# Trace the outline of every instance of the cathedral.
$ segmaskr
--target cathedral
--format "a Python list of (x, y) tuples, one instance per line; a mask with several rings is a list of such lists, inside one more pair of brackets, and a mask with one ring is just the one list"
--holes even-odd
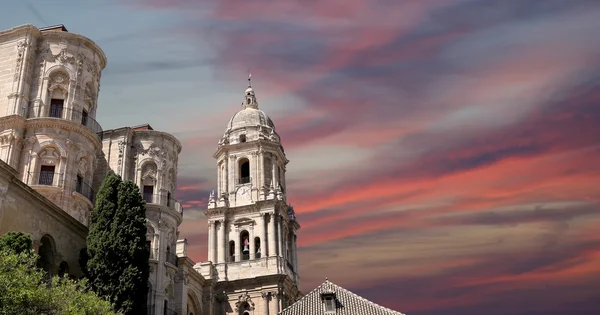
[(242, 107), (229, 121), (213, 156), (217, 162), (217, 181), (205, 211), (208, 227), (208, 261), (196, 263), (187, 256), (187, 239), (180, 239), (178, 228), (184, 218), (183, 206), (176, 200), (178, 161), (182, 146), (177, 137), (145, 125), (104, 130), (96, 120), (101, 74), (108, 61), (101, 48), (88, 38), (70, 32), (62, 25), (38, 29), (30, 24), (0, 31), (0, 235), (15, 230), (32, 235), (34, 249), (40, 256), (40, 266), (52, 275), (83, 276), (78, 263), (79, 251), (84, 247), (95, 194), (107, 173), (111, 171), (137, 184), (146, 203), (147, 221), (147, 245), (150, 250), (150, 271), (148, 300), (149, 314), (212, 315), (341, 314), (400, 314), (364, 299), (326, 280), (323, 284), (306, 295), (301, 294), (296, 241), (300, 225), (291, 206), (287, 203), (286, 174), (288, 160), (273, 122), (259, 107), (259, 102), (250, 80), (242, 96)]

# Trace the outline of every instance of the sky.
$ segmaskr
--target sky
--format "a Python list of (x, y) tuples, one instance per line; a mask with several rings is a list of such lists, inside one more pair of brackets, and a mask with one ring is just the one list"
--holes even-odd
[(288, 201), (294, 206), (301, 226), (298, 236), (301, 288), (306, 294), (326, 278), (381, 305), (412, 315), (475, 315), (600, 314), (600, 130), (600, 2), (572, 0), (280, 0), (193, 0), (15, 1), (1, 0), (0, 30), (31, 22), (38, 27), (60, 24), (95, 41), (108, 56), (108, 65), (102, 75), (97, 119), (105, 129), (149, 123), (156, 129), (174, 134), (184, 144), (179, 160), (177, 197), (186, 207), (180, 236), (188, 239), (190, 257), (196, 261), (206, 260), (207, 226), (203, 211), (210, 191), (216, 187), (216, 161), (211, 157), (230, 117), (239, 110), (250, 70), (261, 109), (273, 119), (289, 160), (286, 174)]

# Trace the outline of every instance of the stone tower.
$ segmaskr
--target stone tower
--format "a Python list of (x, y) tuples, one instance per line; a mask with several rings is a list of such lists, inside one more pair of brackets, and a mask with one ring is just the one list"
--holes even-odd
[(217, 162), (218, 179), (216, 192), (211, 193), (206, 214), (208, 221), (208, 262), (200, 264), (199, 270), (207, 280), (213, 281), (214, 285), (208, 299), (210, 314), (274, 315), (293, 302), (300, 296), (296, 249), (296, 232), (300, 227), (295, 218), (293, 208), (286, 203), (285, 169), (288, 162), (273, 122), (258, 106), (258, 101), (249, 80), (249, 86), (245, 92), (241, 110), (232, 117), (214, 155)]
[(102, 50), (91, 40), (83, 36), (68, 32), (63, 25), (39, 29), (31, 25), (24, 25), (0, 32), (0, 85), (0, 158), (19, 172), (22, 181), (39, 192), (83, 224), (87, 226), (94, 196), (91, 185), (98, 154), (101, 150), (100, 126), (95, 120), (101, 72), (106, 65), (106, 58)]

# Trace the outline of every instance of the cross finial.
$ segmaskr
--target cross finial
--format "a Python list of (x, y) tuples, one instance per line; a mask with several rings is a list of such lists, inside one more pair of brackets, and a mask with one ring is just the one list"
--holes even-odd
[(249, 73), (248, 78), (248, 87), (251, 87), (251, 73), (249, 68), (248, 73)]

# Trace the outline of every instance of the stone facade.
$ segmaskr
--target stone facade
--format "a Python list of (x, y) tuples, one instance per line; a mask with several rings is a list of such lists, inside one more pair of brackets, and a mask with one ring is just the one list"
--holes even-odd
[(292, 207), (287, 204), (285, 174), (288, 161), (273, 122), (258, 106), (256, 95), (250, 84), (244, 95), (243, 109), (232, 117), (214, 155), (217, 162), (216, 192), (211, 193), (206, 213), (209, 227), (208, 262), (195, 263), (187, 256), (187, 241), (179, 238), (179, 227), (183, 219), (183, 208), (175, 198), (179, 155), (182, 149), (181, 143), (170, 134), (154, 130), (148, 125), (121, 128), (103, 131), (95, 119), (101, 74), (107, 62), (102, 50), (89, 39), (69, 32), (61, 25), (39, 30), (30, 24), (0, 31), (0, 235), (13, 230), (32, 234), (35, 248), (42, 257), (41, 266), (53, 274), (66, 272), (76, 277), (82, 276), (78, 261), (79, 252), (84, 246), (95, 195), (107, 173), (112, 170), (126, 180), (135, 181), (146, 203), (147, 219), (147, 244), (151, 251), (148, 302), (150, 314), (220, 315), (231, 314), (249, 315), (276, 314), (300, 298), (296, 236), (299, 226)]
[(300, 297), (299, 287), (298, 264), (296, 252), (296, 232), (300, 227), (295, 218), (293, 208), (286, 204), (285, 169), (288, 162), (274, 124), (268, 116), (258, 108), (258, 100), (250, 84), (244, 95), (243, 108), (232, 117), (214, 155), (217, 160), (217, 191), (211, 193), (206, 214), (208, 221), (208, 262), (197, 264), (196, 269), (208, 280), (214, 283), (214, 292), (219, 292), (211, 298), (213, 314), (276, 314)]
[(101, 72), (106, 65), (106, 58), (101, 49), (90, 40), (80, 35), (67, 32), (63, 25), (39, 30), (30, 24), (0, 32), (0, 158), (19, 172), (21, 180), (37, 190), (83, 224), (87, 225), (93, 204), (93, 170), (101, 145), (98, 133), (101, 129), (95, 118)]
[(13, 231), (20, 231), (31, 235), (34, 249), (42, 255), (43, 267), (52, 274), (67, 273), (77, 277), (82, 275), (78, 262), (79, 250), (85, 247), (87, 228), (45, 197), (27, 185), (21, 182), (17, 172), (11, 167), (0, 160), (0, 235)]
[[(177, 182), (177, 169), (178, 157), (182, 147), (180, 142), (170, 134), (154, 130), (150, 125), (113, 129), (102, 132), (102, 152), (94, 178), (103, 178), (110, 169), (126, 180), (131, 180), (137, 184), (146, 202), (147, 222), (147, 239), (150, 250), (150, 289), (148, 300), (151, 309), (157, 314), (161, 314), (165, 309), (181, 310), (188, 301), (180, 294), (191, 295), (190, 301), (200, 301), (202, 296), (195, 293), (202, 289), (185, 288), (184, 274), (188, 274), (188, 280), (192, 264), (186, 261), (186, 251), (183, 247), (177, 254), (177, 239), (179, 235), (178, 227), (183, 219), (183, 209), (180, 203), (174, 199)], [(203, 285), (202, 278), (190, 286), (195, 287)], [(182, 257), (180, 267), (178, 255)]]

